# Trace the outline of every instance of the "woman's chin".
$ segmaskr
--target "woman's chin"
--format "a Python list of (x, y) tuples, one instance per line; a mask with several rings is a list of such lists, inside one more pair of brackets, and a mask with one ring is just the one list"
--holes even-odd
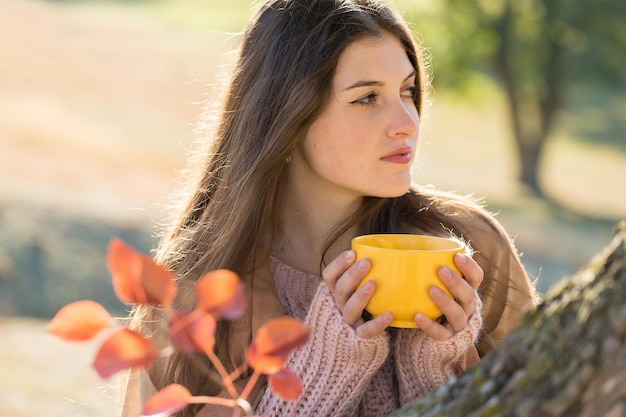
[(400, 197), (407, 193), (410, 188), (410, 183), (405, 186), (391, 187), (387, 187), (383, 189), (377, 191), (376, 193), (372, 194), (373, 197), (384, 198), (395, 198)]

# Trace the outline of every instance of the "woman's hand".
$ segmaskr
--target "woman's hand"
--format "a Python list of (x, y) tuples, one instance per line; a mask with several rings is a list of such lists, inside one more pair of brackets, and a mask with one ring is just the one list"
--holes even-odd
[(475, 305), (479, 297), (477, 290), (484, 277), (482, 268), (469, 256), (464, 254), (455, 254), (454, 263), (463, 276), (446, 267), (439, 268), (438, 275), (442, 282), (449, 290), (454, 298), (449, 296), (439, 288), (433, 287), (428, 291), (433, 301), (440, 309), (446, 320), (441, 324), (419, 313), (415, 315), (414, 319), (417, 325), (427, 334), (437, 340), (446, 340), (466, 327), (470, 316), (475, 313)]
[(322, 273), (323, 279), (334, 298), (338, 308), (342, 314), (345, 321), (354, 328), (358, 336), (365, 338), (371, 338), (383, 332), (393, 320), (391, 312), (386, 312), (369, 321), (364, 321), (362, 317), (363, 311), (375, 291), (375, 282), (367, 281), (364, 285), (357, 289), (358, 285), (370, 269), (372, 263), (367, 259), (362, 259), (355, 263), (356, 255), (353, 249), (342, 253), (326, 266)]

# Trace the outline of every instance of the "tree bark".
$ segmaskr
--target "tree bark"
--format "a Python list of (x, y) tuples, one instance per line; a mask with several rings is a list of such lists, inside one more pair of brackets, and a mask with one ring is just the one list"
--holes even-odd
[(462, 375), (454, 378), (434, 393), (393, 413), (390, 417), (410, 417), (460, 416), (464, 417), (499, 416), (539, 417), (546, 416), (617, 417), (626, 415), (626, 231), (626, 221), (622, 221), (618, 227), (613, 241), (585, 267), (553, 288), (536, 310), (525, 315), (518, 329), (509, 335), (498, 349), (485, 357), (482, 361)]

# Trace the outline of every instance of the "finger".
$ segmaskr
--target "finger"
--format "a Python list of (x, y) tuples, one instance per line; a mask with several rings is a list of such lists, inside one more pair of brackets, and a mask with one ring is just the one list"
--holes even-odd
[(469, 314), (467, 314), (462, 306), (455, 300), (448, 296), (444, 291), (437, 287), (432, 287), (429, 291), (429, 295), (445, 317), (447, 321), (454, 331), (457, 332), (465, 328), (467, 325)]
[(454, 256), (454, 262), (457, 267), (465, 279), (470, 285), (473, 289), (477, 289), (481, 283), (484, 277), (484, 273), (482, 269), (474, 259), (467, 255), (458, 253)]
[(423, 330), (426, 334), (434, 339), (439, 341), (443, 341), (448, 339), (453, 336), (451, 330), (433, 320), (426, 316), (420, 313), (418, 313), (414, 316), (414, 320), (418, 327)]
[(375, 290), (375, 283), (370, 280), (360, 287), (348, 298), (343, 307), (343, 317), (346, 322), (352, 326), (354, 326), (358, 320), (362, 317), (363, 310), (365, 309)]
[(365, 322), (356, 327), (356, 333), (359, 337), (364, 338), (371, 338), (383, 332), (389, 325), (393, 319), (393, 315), (389, 312), (386, 312), (370, 320)]
[(478, 295), (475, 289), (462, 277), (452, 270), (446, 267), (442, 267), (438, 270), (438, 274), (441, 281), (462, 307), (467, 315), (473, 314), (475, 300)]
[(335, 287), (335, 300), (339, 308), (342, 309), (347, 301), (352, 297), (357, 287), (361, 282), (369, 271), (371, 266), (370, 260), (365, 258), (359, 260), (346, 270), (337, 281)]
[(353, 250), (349, 250), (342, 253), (327, 265), (322, 272), (322, 277), (325, 283), (332, 294), (336, 291), (336, 283), (339, 278), (354, 262), (356, 258), (356, 254)]

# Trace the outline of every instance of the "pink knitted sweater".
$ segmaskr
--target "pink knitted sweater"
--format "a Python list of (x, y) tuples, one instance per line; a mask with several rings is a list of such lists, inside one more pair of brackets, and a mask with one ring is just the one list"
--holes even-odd
[(301, 376), (304, 384), (304, 392), (298, 400), (293, 402), (284, 402), (270, 390), (266, 390), (256, 412), (266, 417), (284, 416), (349, 417), (373, 417), (387, 415), (393, 410), (433, 391), (455, 373), (455, 365), (461, 357), (476, 341), (482, 322), (480, 311), (482, 305), (479, 301), (467, 327), (447, 341), (436, 341), (418, 329), (394, 329), (370, 339), (364, 339), (357, 336), (353, 328), (344, 322), (332, 296), (320, 277), (296, 270), (272, 257), (270, 265), (278, 293), (287, 315), (302, 319), (312, 332), (309, 342), (292, 353), (286, 367)]

